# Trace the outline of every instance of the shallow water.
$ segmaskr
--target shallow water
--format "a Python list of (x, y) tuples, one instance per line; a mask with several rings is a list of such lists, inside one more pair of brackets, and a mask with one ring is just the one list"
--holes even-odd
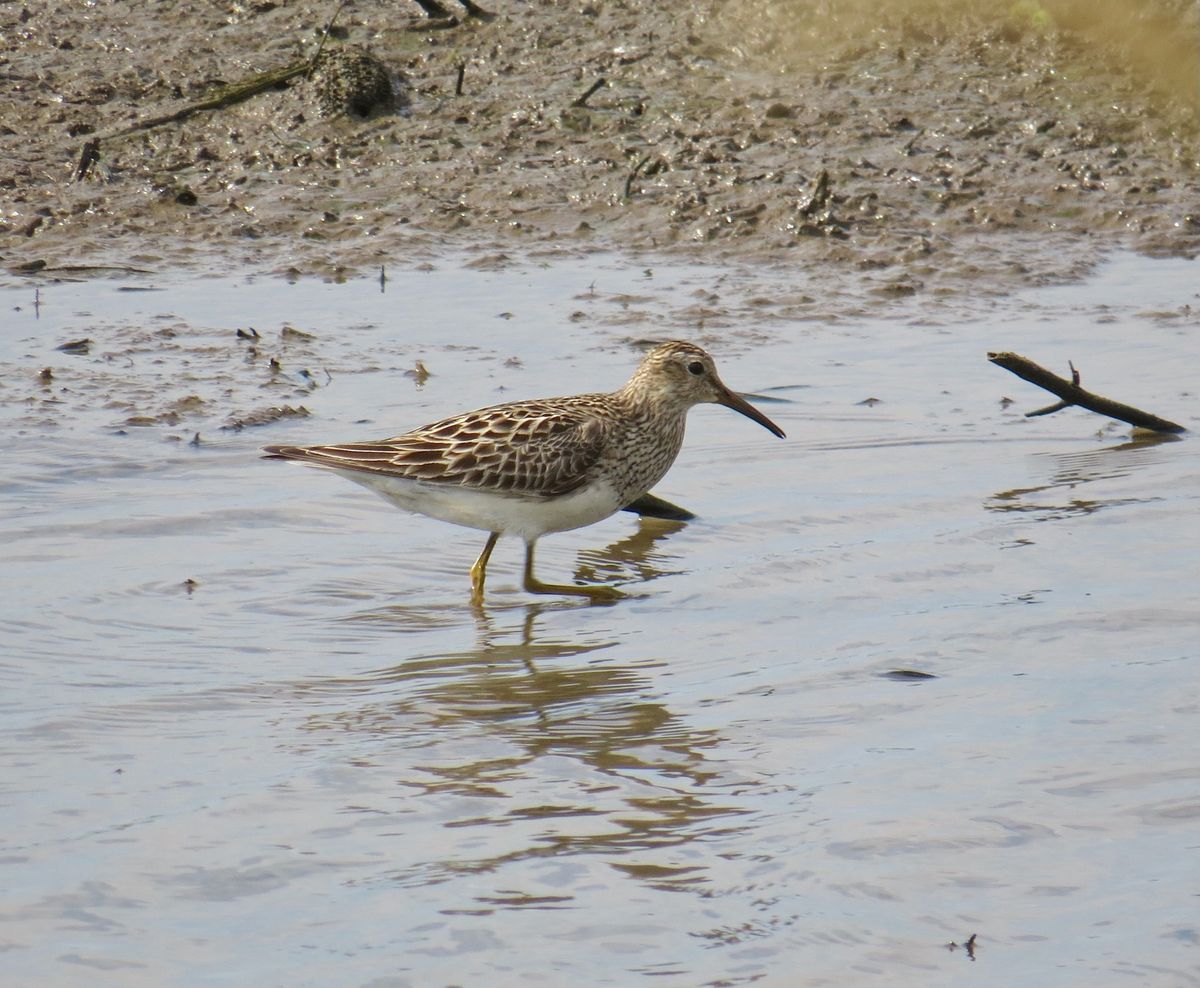
[[(1196, 427), (1194, 383), (1200, 303), (1196, 264), (1116, 256), (1086, 281), (1006, 297), (883, 297), (785, 271), (548, 254), (523, 261), (453, 257), (351, 283), (113, 278), (5, 290), (0, 395), (3, 448), (0, 632), (5, 984), (292, 985), (745, 984), (1109, 984), (1200, 985), (1192, 872), (1200, 774), (1195, 755), (1199, 461), (1193, 440), (1131, 440), (1129, 430), (1078, 410), (1025, 420), (1050, 397), (987, 363), (987, 350), (1013, 349), (1063, 373), (1073, 359), (1086, 386)], [(657, 492), (698, 512), (687, 526), (619, 517), (539, 544), (542, 578), (617, 581), (633, 595), (612, 607), (520, 593), (520, 545), (503, 541), (492, 562), (487, 607), (470, 608), (466, 571), (483, 542), (480, 534), (405, 515), (338, 478), (257, 459), (262, 443), (374, 437), (505, 398), (616, 387), (637, 359), (630, 340), (683, 335), (711, 346), (728, 384), (761, 396), (786, 442), (719, 407), (695, 410), (684, 454)], [(220, 428), (280, 404), (312, 413), (241, 430)], [(85, 356), (53, 349), (87, 336)]]

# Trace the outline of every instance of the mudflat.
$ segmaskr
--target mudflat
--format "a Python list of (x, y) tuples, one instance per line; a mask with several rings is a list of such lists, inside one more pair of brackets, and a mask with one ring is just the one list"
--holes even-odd
[[(990, 278), (1005, 283), (1072, 275), (1093, 258), (1099, 237), (1157, 255), (1191, 255), (1200, 243), (1200, 26), (1195, 5), (1178, 0), (1051, 0), (995, 6), (952, 0), (825, 5), (767, 0), (686, 4), (551, 2), (519, 4), (493, 0), (488, 15), (430, 18), (414, 3), (128, 3), (48, 1), (0, 6), (0, 60), (7, 96), (0, 108), (0, 264), (13, 273), (62, 268), (231, 264), (322, 275), (360, 271), (450, 240), (473, 245), (572, 243), (632, 250), (693, 247), (885, 271), (896, 293)], [(375, 104), (330, 96), (329, 73), (304, 69), (319, 49), (324, 60), (351, 51), (391, 78), (395, 99)], [(266, 74), (280, 77), (241, 100), (230, 89)]]

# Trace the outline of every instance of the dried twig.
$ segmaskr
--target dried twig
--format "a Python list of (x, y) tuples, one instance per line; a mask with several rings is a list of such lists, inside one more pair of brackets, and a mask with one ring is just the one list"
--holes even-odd
[(232, 106), (307, 72), (311, 63), (308, 58), (277, 69), (267, 71), (222, 88), (211, 95), (199, 100), (187, 103), (182, 107), (171, 112), (141, 119), (134, 123), (110, 133), (94, 138), (92, 142), (98, 145), (103, 141), (113, 140), (140, 131), (154, 128), (169, 123), (182, 121), (200, 112)]
[(86, 176), (92, 165), (99, 161), (99, 140), (93, 139), (86, 142), (83, 146), (75, 174), (75, 181), (82, 181)]
[(647, 155), (640, 159), (636, 164), (626, 179), (623, 198), (628, 199), (631, 195), (632, 184), (636, 179), (643, 169), (650, 161), (653, 156)]
[(603, 77), (600, 77), (579, 97), (571, 104), (572, 107), (581, 108), (586, 107), (587, 102), (590, 97), (607, 84), (607, 80)]
[(812, 190), (807, 200), (798, 207), (799, 214), (810, 217), (822, 210), (828, 205), (831, 193), (830, 180), (828, 170), (822, 169), (813, 184)]
[(1080, 376), (1073, 364), (1069, 365), (1072, 371), (1072, 380), (1068, 381), (1024, 357), (1013, 352), (989, 352), (988, 359), (994, 364), (1056, 395), (1062, 400), (1056, 404), (1028, 413), (1026, 417), (1049, 414), (1073, 405), (1128, 423), (1136, 427), (1158, 432), (1179, 433), (1186, 431), (1185, 427), (1134, 407), (1089, 392), (1079, 386)]

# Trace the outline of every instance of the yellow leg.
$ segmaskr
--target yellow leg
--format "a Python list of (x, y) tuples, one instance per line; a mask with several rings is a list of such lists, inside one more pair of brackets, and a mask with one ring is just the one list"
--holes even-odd
[(482, 552), (471, 568), (470, 572), (472, 588), (472, 601), (478, 603), (483, 600), (486, 575), (486, 566), (493, 550), (500, 536), (499, 532), (491, 532)]
[(534, 552), (534, 541), (526, 543), (526, 552), (524, 572), (524, 588), (528, 593), (580, 596), (596, 601), (611, 601), (623, 598), (625, 594), (615, 587), (607, 586), (589, 586), (546, 584), (538, 580), (533, 574)]

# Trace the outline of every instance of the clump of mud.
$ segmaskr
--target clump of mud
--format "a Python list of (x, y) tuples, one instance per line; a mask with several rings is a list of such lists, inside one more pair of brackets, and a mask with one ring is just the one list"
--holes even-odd
[[(1129, 243), (1147, 252), (1190, 255), (1200, 243), (1198, 8), (1181, 0), (1022, 0), (1005, 6), (954, 0), (807, 2), (800, 0), (717, 0), (680, 7), (645, 2), (493, 4), (495, 15), (429, 20), (416, 5), (349, 2), (340, 9), (328, 2), (129, 5), (115, 0), (48, 0), (30, 6), (3, 5), (3, 66), (10, 98), (0, 112), (3, 266), (14, 272), (119, 264), (150, 266), (226, 263), (323, 275), (405, 261), (450, 239), (486, 247), (518, 243), (653, 248), (696, 246), (809, 264), (836, 263), (884, 272), (897, 293), (993, 277), (1050, 278), (1088, 264), (1100, 244)], [(307, 61), (340, 45), (371, 68), (369, 100), (360, 105), (307, 69)], [(179, 114), (264, 73), (275, 73), (247, 99)]]

